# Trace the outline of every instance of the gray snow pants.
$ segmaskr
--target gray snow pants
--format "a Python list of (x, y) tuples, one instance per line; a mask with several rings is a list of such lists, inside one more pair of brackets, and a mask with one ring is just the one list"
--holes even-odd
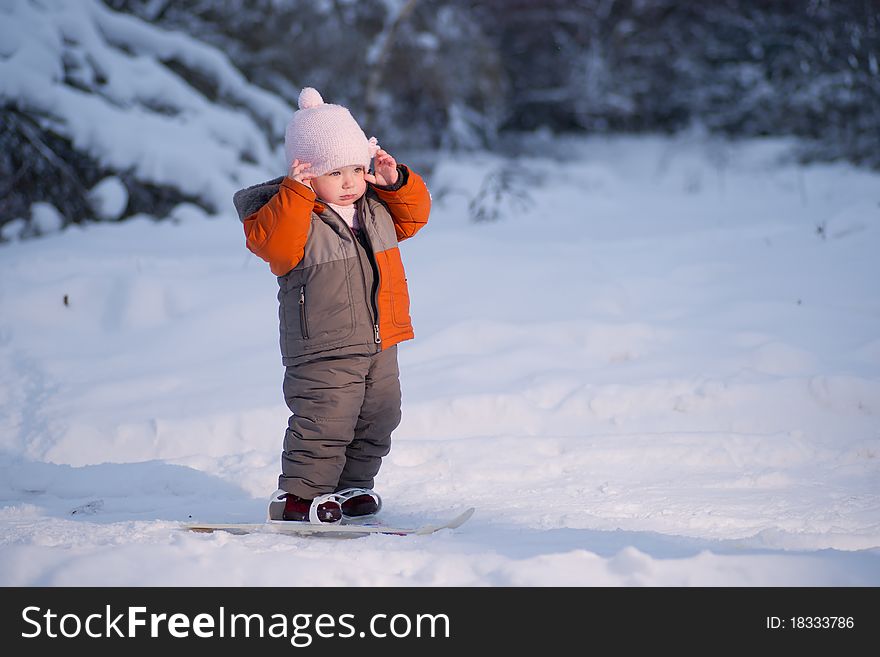
[(392, 432), (401, 420), (401, 395), (396, 345), (372, 355), (323, 356), (286, 368), (283, 389), (286, 402), (292, 413), (284, 439), (278, 488), (306, 499), (350, 487), (373, 488), (374, 478), (379, 470), (382, 458), (390, 452)]

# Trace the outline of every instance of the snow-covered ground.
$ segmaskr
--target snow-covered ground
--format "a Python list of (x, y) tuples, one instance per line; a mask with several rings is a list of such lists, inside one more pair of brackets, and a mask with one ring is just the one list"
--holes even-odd
[[(401, 247), (411, 288), (417, 338), (400, 349), (405, 416), (377, 481), (388, 523), (418, 523), (476, 505), (477, 513), (463, 528), (426, 537), (374, 536), (349, 540), (276, 536), (194, 535), (176, 529), (181, 521), (260, 521), (275, 484), (287, 411), (281, 396), (275, 277), (245, 249), (240, 225), (232, 210), (212, 220), (193, 208), (179, 207), (174, 221), (102, 223), (0, 248), (0, 585), (527, 585), (879, 585), (880, 561), (880, 176), (841, 164), (803, 167), (779, 162), (786, 142), (726, 143), (703, 139), (619, 138), (562, 141), (510, 163), (489, 155), (442, 158), (429, 179), (436, 203), (429, 226)], [(470, 224), (467, 207), (485, 181), (503, 168), (524, 196), (502, 199), (497, 223)]]

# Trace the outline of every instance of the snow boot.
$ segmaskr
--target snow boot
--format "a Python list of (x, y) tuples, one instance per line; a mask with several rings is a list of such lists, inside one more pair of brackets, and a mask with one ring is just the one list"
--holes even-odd
[(311, 500), (305, 499), (279, 489), (273, 495), (270, 501), (268, 510), (269, 520), (278, 521), (291, 521), (336, 524), (342, 521), (342, 508), (335, 494), (321, 495)]
[(381, 508), (382, 503), (379, 495), (372, 490), (361, 488), (349, 488), (338, 491), (332, 495), (340, 502), (342, 515), (349, 518), (354, 517), (362, 517), (376, 514)]

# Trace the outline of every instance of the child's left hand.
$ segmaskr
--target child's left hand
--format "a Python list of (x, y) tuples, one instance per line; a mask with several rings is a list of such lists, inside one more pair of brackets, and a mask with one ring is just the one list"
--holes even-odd
[(375, 174), (364, 173), (364, 178), (367, 182), (381, 186), (388, 186), (396, 184), (399, 176), (395, 159), (386, 151), (379, 149), (374, 158), (374, 168)]

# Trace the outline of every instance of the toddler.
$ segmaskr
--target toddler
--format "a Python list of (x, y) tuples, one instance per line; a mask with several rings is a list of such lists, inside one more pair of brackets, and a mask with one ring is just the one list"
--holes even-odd
[(325, 102), (314, 88), (304, 88), (285, 135), (285, 150), (289, 167), (288, 175), (238, 191), (233, 200), (244, 226), (247, 248), (266, 262), (277, 277), (284, 398), (291, 412), (284, 438), (278, 489), (269, 502), (269, 520), (338, 523), (345, 517), (372, 515), (381, 509), (381, 498), (372, 488), (383, 457), (389, 453), (391, 434), (400, 422), (402, 407), (396, 344), (414, 337), (410, 316), (408, 287), (398, 245), (426, 225), (432, 201), (423, 179), (377, 146), (376, 138), (368, 139), (347, 108)]

